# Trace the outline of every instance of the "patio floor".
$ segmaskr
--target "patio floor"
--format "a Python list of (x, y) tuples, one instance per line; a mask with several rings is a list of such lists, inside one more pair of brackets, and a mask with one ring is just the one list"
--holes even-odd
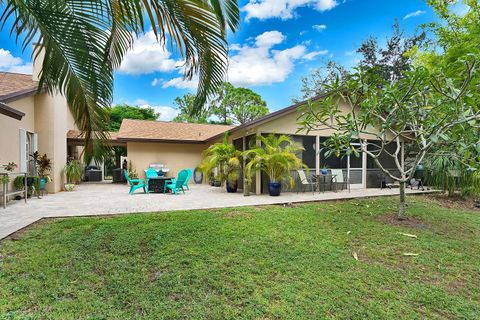
[[(35, 198), (31, 199), (26, 204), (22, 201), (10, 201), (6, 209), (0, 208), (0, 240), (13, 233), (43, 218), (50, 217), (57, 217), (101, 215), (179, 210), (204, 209), (255, 205), (284, 204), (298, 202), (304, 202), (359, 198), (394, 195), (398, 194), (398, 189), (362, 189), (349, 191), (318, 193), (284, 193), (279, 197), (271, 197), (267, 195), (253, 195), (246, 197), (241, 193), (231, 194), (226, 192), (224, 188), (217, 188), (204, 185), (193, 185), (185, 195), (157, 194), (146, 194), (140, 193), (132, 195), (128, 195), (129, 188), (125, 185), (111, 184), (101, 183), (103, 184), (83, 184), (78, 186), (75, 192), (62, 192), (45, 196), (40, 199)], [(430, 191), (408, 190), (407, 193), (425, 193)]]

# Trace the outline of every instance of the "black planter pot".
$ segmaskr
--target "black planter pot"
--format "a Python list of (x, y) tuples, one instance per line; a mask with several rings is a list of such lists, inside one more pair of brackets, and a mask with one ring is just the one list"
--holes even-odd
[(213, 185), (215, 187), (221, 187), (221, 181), (215, 181)]
[(279, 196), (281, 191), (281, 183), (274, 183), (270, 182), (269, 185), (269, 192), (270, 196)]
[(228, 180), (226, 183), (226, 188), (228, 193), (236, 193), (238, 188), (238, 181), (235, 181), (232, 185)]

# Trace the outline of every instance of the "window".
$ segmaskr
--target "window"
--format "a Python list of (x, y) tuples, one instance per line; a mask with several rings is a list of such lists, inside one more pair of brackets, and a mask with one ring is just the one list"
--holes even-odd
[(21, 172), (26, 172), (31, 175), (35, 175), (35, 166), (32, 160), (31, 154), (37, 151), (37, 134), (20, 128), (20, 157), (19, 166)]

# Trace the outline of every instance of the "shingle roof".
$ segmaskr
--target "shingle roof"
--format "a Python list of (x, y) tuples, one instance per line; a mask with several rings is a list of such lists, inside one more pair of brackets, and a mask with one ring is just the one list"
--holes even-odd
[(202, 143), (212, 137), (227, 131), (234, 127), (227, 125), (205, 124), (181, 123), (157, 121), (138, 120), (124, 119), (121, 125), (118, 137), (118, 140), (131, 141), (161, 142), (194, 143)]
[(23, 96), (35, 93), (38, 87), (38, 82), (32, 80), (32, 75), (21, 74), (5, 72), (0, 72), (0, 101), (7, 102), (11, 101)]
[[(80, 131), (74, 130), (69, 130), (67, 133), (67, 139), (79, 140), (83, 140), (83, 135)], [(118, 132), (109, 132), (111, 142), (117, 140), (118, 136)]]

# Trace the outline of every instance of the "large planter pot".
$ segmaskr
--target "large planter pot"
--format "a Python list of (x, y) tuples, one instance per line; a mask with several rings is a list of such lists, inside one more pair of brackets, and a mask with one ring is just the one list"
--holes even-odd
[(228, 193), (236, 193), (238, 188), (238, 181), (233, 182), (235, 183), (230, 183), (228, 180), (226, 183), (226, 188)]
[(281, 191), (281, 183), (275, 182), (270, 182), (269, 185), (269, 192), (270, 196), (279, 196)]
[(46, 190), (47, 179), (45, 178), (40, 178), (39, 181), (39, 190)]
[(216, 187), (221, 187), (221, 181), (214, 181), (213, 186)]
[(66, 183), (68, 184), (64, 184), (64, 190), (68, 192), (73, 191), (75, 187), (75, 184), (70, 184)]

